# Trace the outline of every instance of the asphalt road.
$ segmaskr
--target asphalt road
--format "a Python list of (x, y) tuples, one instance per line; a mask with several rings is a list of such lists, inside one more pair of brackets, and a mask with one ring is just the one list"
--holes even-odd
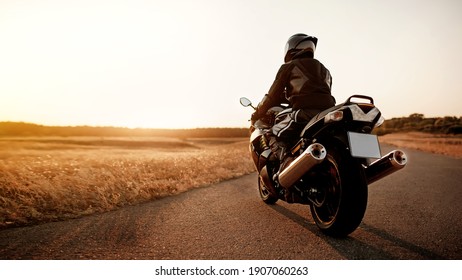
[[(308, 206), (289, 204), (279, 201), (276, 205), (268, 206), (260, 200), (256, 187), (257, 175), (253, 174), (152, 202), (73, 220), (45, 224), (29, 227), (0, 230), (0, 259), (234, 259), (336, 259), (462, 259), (462, 160), (448, 157), (408, 150), (409, 163), (406, 168), (370, 186), (367, 212), (360, 227), (347, 238), (339, 239), (324, 236), (315, 225), (310, 215)], [(384, 153), (392, 148), (384, 146)]]

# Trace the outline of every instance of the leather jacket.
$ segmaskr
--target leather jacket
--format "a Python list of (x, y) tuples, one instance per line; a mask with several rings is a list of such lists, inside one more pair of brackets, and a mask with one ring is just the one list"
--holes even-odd
[(288, 103), (290, 107), (296, 110), (301, 109), (313, 111), (321, 111), (329, 108), (335, 105), (335, 99), (331, 94), (332, 78), (328, 69), (320, 62), (312, 57), (313, 54), (303, 51), (298, 54), (290, 61), (282, 65), (277, 73), (276, 77), (269, 91), (262, 100), (257, 107), (256, 115), (261, 116), (265, 114), (269, 108), (276, 106), (282, 103)]

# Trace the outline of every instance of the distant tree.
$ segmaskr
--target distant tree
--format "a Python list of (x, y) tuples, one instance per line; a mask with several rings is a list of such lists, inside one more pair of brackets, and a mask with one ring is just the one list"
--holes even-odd
[(419, 122), (423, 120), (424, 119), (424, 115), (422, 114), (416, 113), (414, 113), (410, 115), (409, 118), (411, 122)]

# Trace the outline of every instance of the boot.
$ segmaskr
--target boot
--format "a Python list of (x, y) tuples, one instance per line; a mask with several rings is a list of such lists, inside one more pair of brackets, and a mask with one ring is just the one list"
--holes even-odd
[(272, 157), (274, 157), (277, 161), (281, 162), (281, 159), (284, 153), (285, 148), (285, 144), (277, 139), (277, 137), (271, 134), (269, 137), (269, 146), (272, 152)]

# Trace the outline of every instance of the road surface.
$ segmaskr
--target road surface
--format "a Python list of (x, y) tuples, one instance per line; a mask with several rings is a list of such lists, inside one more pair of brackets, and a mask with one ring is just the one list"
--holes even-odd
[[(280, 201), (275, 205), (269, 207), (260, 200), (256, 187), (257, 175), (253, 174), (156, 201), (77, 219), (28, 227), (0, 230), (0, 259), (184, 259), (273, 259), (314, 259), (318, 260), (335, 259), (462, 259), (462, 160), (415, 151), (407, 150), (410, 162), (406, 168), (370, 186), (368, 207), (363, 222), (358, 229), (347, 238), (337, 239), (323, 235), (314, 224), (308, 206), (288, 204)], [(384, 153), (392, 148), (385, 146)]]

